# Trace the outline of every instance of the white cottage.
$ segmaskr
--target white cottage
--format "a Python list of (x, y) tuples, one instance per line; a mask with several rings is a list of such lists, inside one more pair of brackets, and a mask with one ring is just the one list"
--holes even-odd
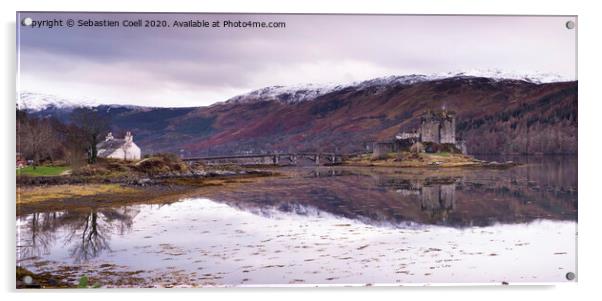
[(141, 149), (133, 142), (133, 138), (132, 133), (128, 131), (123, 139), (118, 139), (114, 138), (111, 132), (108, 133), (104, 141), (97, 145), (98, 157), (107, 158), (112, 158), (126, 160), (139, 160), (141, 157)]

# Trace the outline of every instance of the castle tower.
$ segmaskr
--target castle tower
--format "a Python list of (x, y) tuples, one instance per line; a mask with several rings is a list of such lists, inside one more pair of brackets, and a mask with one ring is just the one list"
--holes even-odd
[(456, 125), (455, 120), (455, 113), (444, 110), (439, 112), (427, 111), (421, 118), (420, 134), (422, 142), (445, 143), (455, 144), (456, 140), (455, 129)]
[(444, 116), (442, 118), (440, 125), (440, 143), (444, 144), (445, 143), (452, 144), (456, 144), (456, 136), (455, 131), (456, 125), (455, 114), (453, 113), (444, 111)]
[(421, 119), (420, 133), (422, 142), (430, 142), (439, 143), (440, 139), (440, 128), (439, 121), (437, 117), (433, 112), (429, 111), (422, 116)]

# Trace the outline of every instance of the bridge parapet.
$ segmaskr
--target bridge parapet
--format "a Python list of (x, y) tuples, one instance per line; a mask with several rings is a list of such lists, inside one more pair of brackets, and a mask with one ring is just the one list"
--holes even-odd
[(241, 155), (219, 156), (197, 157), (183, 158), (182, 160), (189, 163), (198, 162), (203, 162), (209, 164), (239, 164), (280, 165), (296, 165), (299, 163), (299, 159), (308, 159), (317, 165), (324, 164), (339, 164), (343, 162), (343, 155), (334, 153), (281, 153), (279, 154), (257, 154)]

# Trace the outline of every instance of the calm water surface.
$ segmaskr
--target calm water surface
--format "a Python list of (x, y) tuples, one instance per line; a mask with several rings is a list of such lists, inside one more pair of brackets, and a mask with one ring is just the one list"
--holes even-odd
[(577, 160), (572, 157), (541, 157), (537, 158), (512, 158), (526, 164), (507, 170), (475, 169), (419, 170), (332, 168), (299, 168), (283, 169), (287, 176), (221, 190), (163, 205), (136, 205), (111, 208), (83, 208), (79, 210), (35, 213), (17, 218), (17, 263), (36, 272), (49, 271), (76, 282), (81, 275), (87, 275), (107, 286), (138, 286), (341, 285), (491, 282), (563, 282), (567, 272), (575, 272), (576, 265), (577, 185)]

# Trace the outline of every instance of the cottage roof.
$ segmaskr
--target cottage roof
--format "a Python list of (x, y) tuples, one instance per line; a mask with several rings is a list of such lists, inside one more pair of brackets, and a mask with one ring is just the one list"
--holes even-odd
[(112, 139), (103, 141), (97, 144), (98, 154), (99, 157), (107, 156), (111, 154), (121, 147), (126, 143), (125, 139), (118, 139), (114, 138)]

